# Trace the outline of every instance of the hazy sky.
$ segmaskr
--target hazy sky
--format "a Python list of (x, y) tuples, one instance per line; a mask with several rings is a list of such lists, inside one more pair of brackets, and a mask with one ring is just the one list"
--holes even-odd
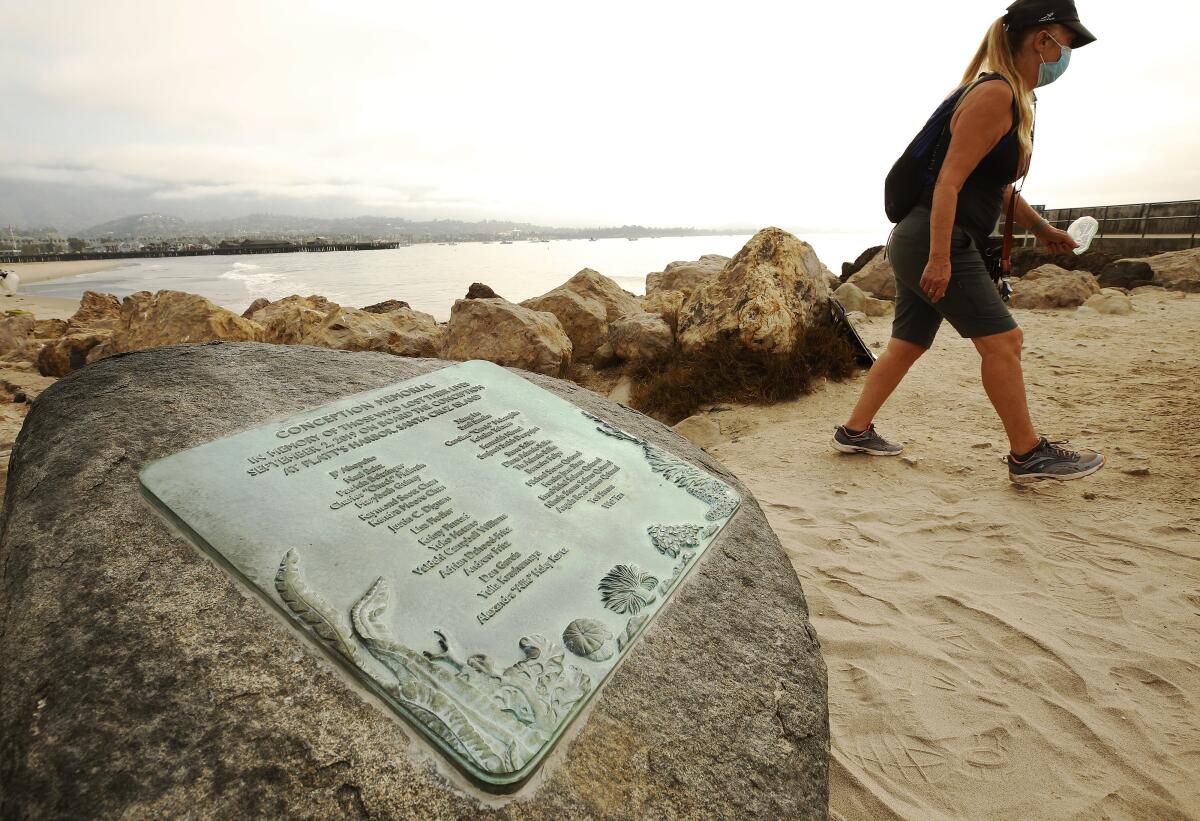
[[(640, 224), (870, 230), (882, 225), (882, 180), (891, 164), (942, 97), (956, 84), (991, 20), (1003, 14), (1006, 0), (927, 2), (606, 2), (455, 3), (217, 0), (205, 2), (0, 0), (0, 179), (88, 184), (103, 194), (145, 193), (166, 214), (203, 206), (245, 213), (255, 204), (306, 214), (520, 219), (556, 225)], [(1075, 53), (1065, 77), (1041, 91), (1035, 153), (1025, 199), (1055, 207), (1200, 197), (1199, 139), (1200, 11), (1195, 3), (1078, 0), (1082, 16), (1099, 41)]]

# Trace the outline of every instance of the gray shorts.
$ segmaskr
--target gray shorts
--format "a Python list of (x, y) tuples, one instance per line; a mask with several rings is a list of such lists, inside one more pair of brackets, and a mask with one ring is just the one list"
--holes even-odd
[(956, 224), (951, 237), (951, 278), (945, 294), (937, 303), (931, 302), (919, 285), (929, 254), (929, 207), (919, 205), (894, 228), (887, 246), (888, 257), (895, 274), (897, 294), (892, 332), (893, 337), (927, 348), (931, 346), (943, 318), (964, 338), (974, 338), (1006, 332), (1018, 327), (988, 273), (983, 259), (970, 235)]

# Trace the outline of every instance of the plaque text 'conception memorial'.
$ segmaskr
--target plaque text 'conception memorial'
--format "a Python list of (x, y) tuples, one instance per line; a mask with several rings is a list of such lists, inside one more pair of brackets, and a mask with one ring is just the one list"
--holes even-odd
[(492, 363), (474, 360), (344, 400), (159, 460), (142, 470), (144, 490), (222, 564), (256, 588), (483, 787), (509, 790), (527, 778), (736, 509), (740, 497), (727, 484)]

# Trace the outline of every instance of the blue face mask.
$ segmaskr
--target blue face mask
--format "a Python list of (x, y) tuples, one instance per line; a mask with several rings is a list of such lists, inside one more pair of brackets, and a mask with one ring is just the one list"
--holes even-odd
[(1037, 87), (1041, 87), (1050, 84), (1060, 77), (1066, 71), (1070, 58), (1071, 48), (1061, 44), (1047, 32), (1047, 33), (1056, 44), (1060, 45), (1061, 53), (1060, 58), (1053, 63), (1047, 63), (1043, 60), (1040, 66)]

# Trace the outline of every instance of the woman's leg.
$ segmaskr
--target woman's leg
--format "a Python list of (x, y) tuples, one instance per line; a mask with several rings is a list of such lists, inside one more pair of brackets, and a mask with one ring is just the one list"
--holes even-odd
[(1021, 364), (1021, 352), (1023, 341), (1023, 331), (1018, 327), (1013, 330), (971, 339), (981, 356), (981, 375), (984, 388), (1003, 424), (1010, 442), (1010, 449), (1017, 454), (1024, 454), (1038, 445), (1040, 438), (1034, 430), (1028, 408)]
[(860, 397), (845, 425), (846, 428), (857, 431), (866, 429), (871, 423), (875, 415), (902, 380), (911, 367), (927, 348), (897, 338), (892, 336), (887, 348), (870, 369)]

